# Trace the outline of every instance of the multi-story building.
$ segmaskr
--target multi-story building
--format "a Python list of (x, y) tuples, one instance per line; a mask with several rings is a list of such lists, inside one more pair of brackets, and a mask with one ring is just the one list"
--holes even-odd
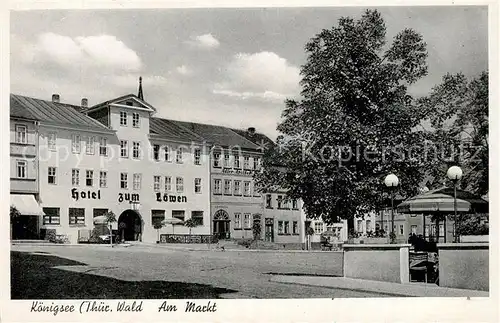
[(42, 211), (38, 201), (39, 195), (38, 156), (38, 118), (23, 108), (23, 98), (11, 94), (10, 99), (10, 193), (11, 205), (15, 207), (20, 214), (20, 216), (13, 218), (11, 224), (11, 239), (37, 239), (39, 236), (40, 218)]
[(210, 177), (211, 188), (210, 192), (212, 231), (219, 239), (242, 238), (253, 238), (252, 226), (256, 223), (262, 225), (263, 202), (261, 194), (256, 190), (253, 175), (260, 168), (262, 153), (257, 145), (227, 127), (196, 123), (177, 121), (171, 121), (175, 124), (199, 135), (212, 145), (211, 154)]
[[(52, 101), (48, 101), (18, 96), (22, 109), (36, 116), (39, 121), (39, 145), (40, 201), (44, 211), (41, 229), (55, 229), (58, 233), (67, 235), (75, 243), (81, 233), (94, 227), (93, 218), (112, 210), (118, 218), (113, 228), (126, 240), (156, 241), (158, 235), (152, 223), (168, 218), (195, 219), (198, 224), (192, 231), (197, 234), (209, 234), (210, 201), (209, 196), (209, 155), (201, 137), (167, 120), (151, 117), (157, 110), (136, 95), (130, 94), (88, 108), (86, 99), (82, 100), (83, 107), (72, 106), (60, 103), (58, 95), (54, 95)], [(175, 233), (188, 233), (188, 228), (167, 226), (162, 229), (163, 234), (177, 229)]]

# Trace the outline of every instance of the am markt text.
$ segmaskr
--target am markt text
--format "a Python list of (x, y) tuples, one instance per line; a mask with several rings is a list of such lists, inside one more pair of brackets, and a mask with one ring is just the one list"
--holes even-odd
[[(216, 312), (217, 310), (216, 303), (214, 302), (209, 301), (206, 303), (201, 304), (189, 301), (187, 301), (185, 307), (185, 312)], [(167, 303), (167, 301), (164, 301), (158, 309), (158, 312), (175, 312), (178, 310), (176, 305), (172, 305)]]

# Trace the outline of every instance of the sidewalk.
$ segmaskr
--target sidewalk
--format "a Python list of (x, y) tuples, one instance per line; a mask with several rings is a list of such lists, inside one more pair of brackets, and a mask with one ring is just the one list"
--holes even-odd
[(366, 280), (341, 277), (328, 277), (306, 276), (291, 276), (275, 275), (269, 281), (283, 283), (312, 286), (319, 286), (329, 288), (363, 291), (384, 294), (396, 297), (406, 296), (415, 297), (489, 297), (489, 292), (472, 290), (458, 289), (441, 287), (431, 284), (414, 283), (404, 284)]

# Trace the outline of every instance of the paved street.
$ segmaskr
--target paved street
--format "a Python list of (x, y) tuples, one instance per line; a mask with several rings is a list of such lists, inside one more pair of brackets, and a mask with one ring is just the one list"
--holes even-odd
[[(309, 286), (304, 286), (270, 281), (271, 277), (270, 273), (281, 274), (299, 274), (318, 275), (325, 274), (324, 265), (320, 263), (315, 264), (309, 256), (305, 262), (301, 260), (309, 253), (259, 252), (237, 251), (197, 251), (177, 250), (147, 245), (143, 246), (117, 247), (112, 249), (108, 246), (61, 246), (13, 245), (11, 251), (35, 252), (43, 254), (49, 254), (86, 264), (58, 267), (71, 271), (114, 278), (125, 281), (161, 281), (205, 284), (234, 291), (219, 296), (225, 298), (287, 298), (374, 297), (380, 297), (385, 295), (369, 292)], [(342, 270), (341, 253), (331, 252), (333, 268), (329, 268), (328, 272), (340, 275)]]

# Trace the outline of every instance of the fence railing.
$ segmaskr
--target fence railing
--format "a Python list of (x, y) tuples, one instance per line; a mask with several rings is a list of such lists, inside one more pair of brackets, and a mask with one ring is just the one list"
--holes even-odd
[(177, 234), (160, 234), (160, 243), (197, 243), (201, 244), (208, 243), (218, 243), (218, 237), (214, 235), (197, 235)]

